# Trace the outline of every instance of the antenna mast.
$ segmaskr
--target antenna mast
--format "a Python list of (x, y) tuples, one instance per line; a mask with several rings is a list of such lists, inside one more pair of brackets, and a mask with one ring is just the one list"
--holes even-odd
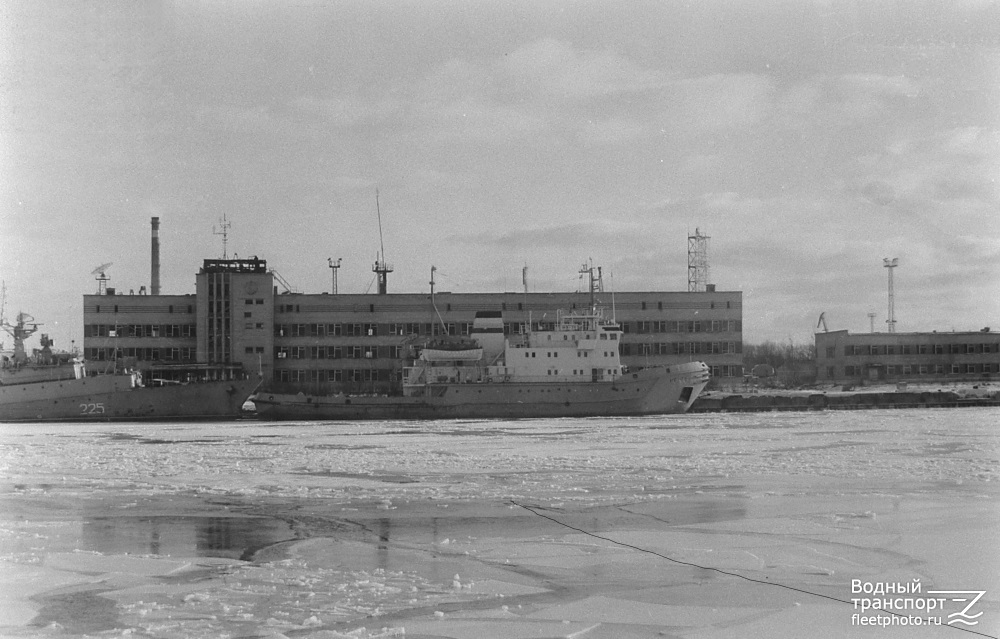
[(889, 333), (895, 333), (895, 325), (896, 323), (894, 311), (894, 297), (893, 274), (894, 269), (898, 266), (898, 258), (884, 258), (884, 267), (888, 269), (888, 318), (886, 321)]
[(222, 235), (224, 252), (223, 257), (224, 260), (228, 259), (227, 247), (228, 237), (228, 231), (231, 226), (226, 217), (225, 212), (220, 222), (220, 231), (216, 231), (213, 225), (213, 234), (218, 235)]
[(393, 271), (392, 265), (385, 262), (384, 246), (379, 201), (379, 193), (376, 187), (376, 203), (378, 218), (381, 254), (381, 259), (377, 256), (375, 263), (372, 270), (377, 274), (378, 280), (378, 294), (382, 295), (387, 294), (387, 274)]
[(707, 251), (709, 236), (701, 234), (697, 226), (694, 235), (688, 235), (688, 292), (706, 292), (709, 276), (709, 269)]

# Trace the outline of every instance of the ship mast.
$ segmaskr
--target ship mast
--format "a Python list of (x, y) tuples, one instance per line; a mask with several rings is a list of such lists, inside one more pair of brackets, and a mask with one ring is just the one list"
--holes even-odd
[[(603, 292), (603, 285), (602, 270), (600, 266), (594, 267), (591, 259), (588, 263), (584, 263), (579, 273), (588, 276), (589, 284), (589, 293), (590, 309), (592, 313), (596, 313), (596, 293)], [(595, 269), (597, 274), (595, 277)]]
[(379, 202), (379, 193), (376, 187), (376, 205), (378, 217), (378, 224), (380, 240), (381, 258), (377, 257), (372, 270), (377, 274), (378, 282), (378, 294), (383, 295), (387, 294), (387, 274), (393, 271), (392, 265), (385, 262), (385, 257), (383, 236)]
[[(34, 322), (34, 317), (20, 311), (17, 315), (17, 323), (12, 325), (4, 319), (0, 325), (0, 327), (14, 338), (14, 352), (13, 359), (15, 363), (19, 363), (27, 361), (27, 354), (24, 345), (25, 340), (37, 331), (39, 324)], [(30, 323), (30, 328), (26, 325)]]
[(431, 273), (430, 286), (432, 307), (442, 328), (442, 334), (447, 336), (448, 332), (447, 326), (440, 314), (440, 313), (436, 305), (434, 294), (434, 290), (435, 284), (434, 275), (437, 269), (436, 266), (431, 265)]

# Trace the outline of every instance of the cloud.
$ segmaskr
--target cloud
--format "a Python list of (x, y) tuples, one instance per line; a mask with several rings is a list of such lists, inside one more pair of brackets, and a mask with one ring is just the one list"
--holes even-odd
[(770, 115), (772, 111), (775, 97), (775, 87), (771, 78), (757, 74), (717, 74), (673, 82), (665, 93), (666, 109), (663, 116), (664, 128), (681, 136), (699, 133), (741, 129), (747, 129)]
[(354, 125), (362, 121), (382, 117), (386, 117), (395, 111), (395, 106), (387, 103), (373, 104), (364, 102), (355, 97), (335, 96), (323, 98), (318, 98), (310, 96), (302, 96), (295, 99), (291, 102), (292, 108), (304, 114), (312, 115), (322, 119), (327, 123), (337, 126), (346, 127)]
[(591, 120), (581, 126), (578, 137), (581, 142), (588, 145), (620, 144), (639, 139), (647, 135), (650, 129), (648, 125), (640, 121), (616, 117), (597, 121)]
[(570, 98), (586, 98), (650, 90), (663, 87), (667, 79), (661, 72), (640, 67), (627, 58), (611, 51), (577, 51), (568, 43), (553, 39), (542, 39), (519, 48), (508, 55), (497, 66), (511, 80), (533, 90)]
[(892, 203), (895, 199), (895, 191), (891, 185), (881, 180), (875, 180), (864, 185), (861, 189), (861, 193), (873, 203), (883, 206)]

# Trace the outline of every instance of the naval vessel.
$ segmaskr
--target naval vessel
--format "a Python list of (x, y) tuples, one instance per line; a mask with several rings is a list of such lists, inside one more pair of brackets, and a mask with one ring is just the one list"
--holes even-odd
[(3, 327), (14, 339), (14, 351), (3, 354), (0, 364), (0, 422), (207, 419), (233, 419), (241, 416), (244, 402), (260, 383), (260, 375), (247, 375), (240, 367), (229, 365), (163, 365), (141, 371), (118, 362), (97, 363), (108, 368), (102, 370), (69, 353), (52, 353), (52, 341), (43, 333), (40, 348), (28, 356), (24, 346), (25, 339), (38, 329), (28, 314), (19, 313), (15, 324), (4, 323)]

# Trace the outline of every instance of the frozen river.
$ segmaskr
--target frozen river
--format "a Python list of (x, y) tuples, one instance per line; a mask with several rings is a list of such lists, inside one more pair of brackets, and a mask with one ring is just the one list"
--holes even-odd
[(847, 412), (710, 414), (631, 419), (337, 423), (236, 423), (1, 425), (0, 438), (0, 637), (281, 637), (314, 639), (388, 637), (426, 638), (833, 637), (1000, 637), (1000, 410), (968, 408)]

